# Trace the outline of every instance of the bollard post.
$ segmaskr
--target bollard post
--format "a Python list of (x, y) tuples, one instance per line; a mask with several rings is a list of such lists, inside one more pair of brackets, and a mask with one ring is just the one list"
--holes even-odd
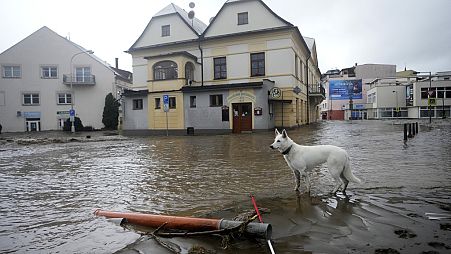
[(413, 124), (409, 123), (408, 126), (408, 138), (412, 138), (413, 137), (412, 134), (412, 127), (411, 129), (412, 126), (411, 125)]
[(412, 123), (412, 137), (415, 137), (416, 133), (416, 128), (415, 123)]
[(407, 141), (407, 125), (405, 122), (404, 127), (404, 141)]
[(415, 124), (416, 126), (416, 131), (418, 135), (419, 130), (419, 126), (417, 121)]

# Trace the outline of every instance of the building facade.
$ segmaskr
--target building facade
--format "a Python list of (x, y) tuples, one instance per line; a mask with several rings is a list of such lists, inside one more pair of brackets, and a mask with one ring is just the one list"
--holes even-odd
[(368, 113), (369, 119), (388, 119), (407, 118), (411, 119), (442, 118), (450, 118), (451, 94), (451, 72), (439, 72), (435, 74), (427, 75), (418, 75), (412, 72), (410, 76), (376, 79), (370, 83), (370, 88), (368, 92)]
[[(320, 76), (316, 54), (316, 45), (313, 39), (302, 36), (297, 28), (274, 13), (263, 1), (257, 0), (248, 1), (227, 1), (207, 26), (196, 18), (190, 18), (187, 12), (172, 3), (153, 16), (145, 30), (128, 51), (133, 57), (134, 83), (132, 87), (136, 90), (147, 90), (148, 120), (147, 130), (160, 131), (167, 128), (174, 131), (184, 131), (189, 128), (204, 132), (233, 132), (238, 133), (278, 127), (293, 127), (317, 120), (319, 100), (323, 98), (322, 90), (318, 88)], [(311, 97), (308, 90), (310, 84)], [(129, 115), (132, 121), (133, 115)]]
[(323, 85), (326, 91), (326, 99), (320, 104), (321, 118), (325, 120), (338, 120), (361, 119), (368, 119), (368, 91), (370, 87), (369, 83), (378, 78), (388, 77), (392, 77), (396, 76), (396, 65), (373, 64), (369, 64), (357, 65), (340, 70), (330, 70), (323, 75), (322, 80)]
[(70, 110), (75, 110), (75, 116), (80, 118), (84, 126), (88, 126), (97, 129), (103, 128), (102, 117), (105, 96), (110, 92), (116, 97), (123, 88), (127, 87), (131, 82), (131, 73), (125, 71), (120, 73), (82, 47), (63, 37), (45, 26), (38, 30), (15, 45), (0, 54), (1, 75), (0, 80), (0, 122), (5, 132), (14, 132), (52, 130), (62, 129), (64, 121), (68, 119)]

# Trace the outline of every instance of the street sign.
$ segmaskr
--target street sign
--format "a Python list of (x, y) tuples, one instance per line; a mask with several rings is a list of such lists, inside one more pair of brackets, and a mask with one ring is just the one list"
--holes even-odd
[(429, 98), (428, 100), (428, 104), (429, 106), (434, 105), (436, 105), (436, 99), (434, 98)]
[(164, 112), (168, 112), (169, 110), (169, 95), (163, 95), (163, 106)]
[(74, 117), (75, 115), (75, 110), (74, 109), (70, 109), (69, 112), (69, 116), (70, 116)]
[(428, 90), (429, 97), (430, 96), (432, 96), (434, 92), (434, 90)]

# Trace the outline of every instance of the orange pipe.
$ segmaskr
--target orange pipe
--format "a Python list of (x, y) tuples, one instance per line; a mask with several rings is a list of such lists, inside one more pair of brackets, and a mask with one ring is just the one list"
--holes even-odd
[(184, 230), (197, 231), (201, 231), (216, 230), (220, 229), (220, 224), (221, 220), (219, 219), (196, 218), (192, 217), (184, 217), (160, 215), (120, 212), (105, 211), (98, 209), (93, 213), (97, 216), (103, 216), (109, 218), (125, 218), (128, 223), (156, 228), (157, 228), (165, 224), (164, 228), (179, 229)]

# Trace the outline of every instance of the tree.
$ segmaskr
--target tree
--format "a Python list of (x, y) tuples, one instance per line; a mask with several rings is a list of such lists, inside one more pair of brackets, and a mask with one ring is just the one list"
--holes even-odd
[(109, 93), (105, 98), (105, 104), (104, 108), (102, 121), (105, 126), (105, 129), (110, 130), (116, 130), (118, 125), (119, 111), (120, 103), (116, 100), (112, 94), (113, 93)]
[[(74, 120), (75, 131), (82, 131), (84, 127), (80, 118), (79, 117), (75, 117)], [(63, 131), (71, 131), (71, 127), (72, 123), (70, 120), (70, 118), (67, 118), (65, 122), (64, 121)]]

